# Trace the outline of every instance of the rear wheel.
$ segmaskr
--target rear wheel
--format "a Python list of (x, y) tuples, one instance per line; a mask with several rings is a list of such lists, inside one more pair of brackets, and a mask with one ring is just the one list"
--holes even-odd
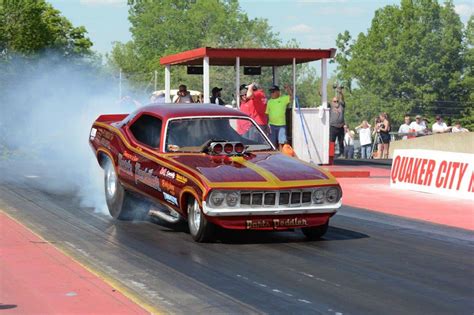
[(321, 238), (327, 232), (329, 224), (329, 220), (326, 224), (320, 226), (303, 228), (302, 229), (303, 234), (310, 240), (316, 240)]
[(210, 222), (206, 218), (202, 213), (201, 209), (198, 202), (194, 197), (189, 197), (187, 206), (188, 218), (188, 224), (190, 233), (193, 238), (196, 242), (209, 242), (213, 240), (215, 226)]
[(146, 202), (142, 202), (125, 190), (118, 178), (114, 167), (109, 158), (104, 161), (104, 184), (106, 200), (110, 215), (114, 218), (120, 220), (141, 220), (146, 219), (148, 211), (148, 206)]

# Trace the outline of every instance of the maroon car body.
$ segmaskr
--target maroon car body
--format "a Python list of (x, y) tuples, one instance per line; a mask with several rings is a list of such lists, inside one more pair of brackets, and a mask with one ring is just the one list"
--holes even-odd
[[(128, 115), (102, 115), (92, 125), (89, 142), (100, 164), (105, 170), (105, 193), (111, 215), (119, 219), (130, 219), (137, 206), (133, 203), (139, 199), (148, 200), (144, 213), (158, 216), (172, 222), (188, 220), (193, 238), (198, 241), (211, 240), (214, 226), (232, 229), (282, 230), (300, 228), (310, 238), (320, 237), (326, 232), (329, 219), (341, 205), (342, 192), (338, 183), (330, 173), (316, 166), (278, 152), (255, 123), (239, 111), (216, 105), (179, 105), (173, 104), (148, 106)], [(250, 124), (253, 132), (252, 138), (238, 133), (238, 124)]]

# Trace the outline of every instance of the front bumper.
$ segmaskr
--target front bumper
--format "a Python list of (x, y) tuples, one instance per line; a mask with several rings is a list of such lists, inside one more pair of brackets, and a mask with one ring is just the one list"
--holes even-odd
[(333, 204), (317, 205), (312, 205), (297, 207), (262, 207), (264, 206), (257, 207), (241, 208), (237, 207), (233, 208), (228, 207), (226, 208), (210, 208), (204, 200), (202, 204), (204, 214), (211, 217), (228, 216), (256, 216), (267, 215), (271, 216), (276, 215), (287, 215), (310, 214), (334, 214), (342, 204), (342, 198), (337, 203)]

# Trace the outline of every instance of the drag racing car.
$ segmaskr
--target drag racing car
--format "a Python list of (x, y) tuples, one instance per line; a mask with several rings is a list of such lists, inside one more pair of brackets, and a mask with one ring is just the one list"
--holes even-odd
[(89, 141), (100, 165), (104, 170), (105, 195), (109, 211), (114, 219), (129, 220), (151, 215), (171, 223), (187, 221), (191, 235), (196, 242), (212, 241), (216, 227), (239, 230), (287, 230), (300, 229), (310, 239), (318, 239), (326, 233), (330, 219), (341, 205), (342, 191), (336, 179), (328, 172), (314, 165), (283, 154), (277, 151), (266, 135), (252, 119), (239, 111), (221, 106), (200, 104), (170, 104), (143, 107), (130, 114), (101, 115), (94, 123), (90, 131)]

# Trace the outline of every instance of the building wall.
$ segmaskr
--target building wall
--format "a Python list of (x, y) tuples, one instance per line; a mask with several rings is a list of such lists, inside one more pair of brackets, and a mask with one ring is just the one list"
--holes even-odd
[[(302, 118), (297, 108), (294, 108), (292, 114), (293, 148), (299, 159), (317, 164), (328, 164), (329, 160), (329, 109), (311, 108), (302, 108), (301, 110)], [(303, 129), (306, 133), (308, 144), (306, 144)]]

